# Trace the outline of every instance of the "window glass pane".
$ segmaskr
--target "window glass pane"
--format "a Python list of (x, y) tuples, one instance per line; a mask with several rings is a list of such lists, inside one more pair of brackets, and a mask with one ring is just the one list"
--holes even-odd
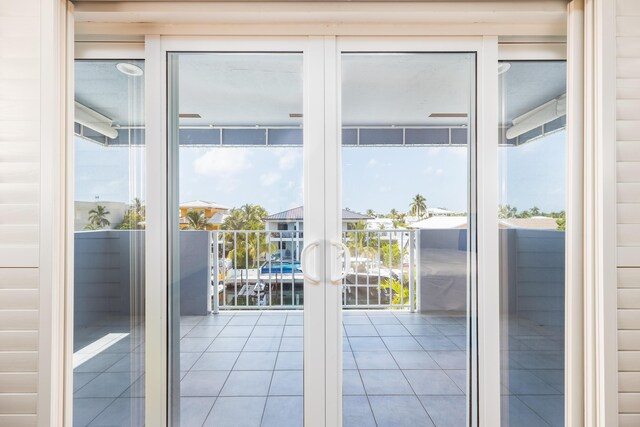
[(303, 426), (303, 328), (304, 286), (300, 258), (304, 243), (303, 172), (303, 55), (299, 53), (177, 53), (170, 55), (173, 135), (171, 146), (175, 189), (172, 193), (174, 209), (178, 214), (173, 222), (171, 323), (171, 412), (174, 426), (241, 426), (280, 425)]
[(73, 146), (74, 164), (74, 276), (73, 408), (73, 426), (96, 425), (127, 426), (144, 425), (144, 248), (145, 204), (144, 178), (145, 174), (144, 117), (144, 61), (88, 60), (75, 62), (75, 120)]
[(471, 267), (475, 254), (471, 240), (474, 228), (470, 218), (471, 164), (475, 102), (475, 55), (469, 53), (343, 53), (342, 58), (342, 240), (351, 252), (351, 268), (343, 281), (343, 418), (345, 427), (377, 425), (465, 426), (470, 418), (471, 306), (472, 285)]
[(565, 272), (566, 120), (566, 63), (562, 61), (514, 61), (501, 63), (500, 86), (501, 111), (499, 161), (499, 192), (501, 327), (502, 426), (562, 426), (564, 422), (564, 362)]

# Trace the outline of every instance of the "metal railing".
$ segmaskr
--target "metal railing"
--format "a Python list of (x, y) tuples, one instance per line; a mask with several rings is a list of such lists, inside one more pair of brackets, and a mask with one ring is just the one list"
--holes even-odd
[[(211, 260), (213, 293), (211, 304), (212, 311), (216, 313), (221, 309), (302, 309), (304, 302), (304, 279), (300, 261), (300, 254), (303, 248), (303, 231), (289, 230), (278, 231), (264, 230), (216, 230), (212, 232)], [(343, 307), (357, 309), (369, 308), (382, 309), (387, 308), (415, 310), (417, 297), (417, 283), (420, 278), (418, 233), (414, 230), (395, 229), (391, 230), (347, 230), (343, 232), (342, 241), (350, 250), (352, 263), (343, 280)]]

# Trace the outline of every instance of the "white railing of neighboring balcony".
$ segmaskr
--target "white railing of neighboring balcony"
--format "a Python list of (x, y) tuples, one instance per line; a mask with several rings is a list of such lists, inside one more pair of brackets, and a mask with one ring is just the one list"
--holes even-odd
[[(303, 248), (303, 231), (289, 230), (278, 231), (264, 230), (214, 230), (212, 234), (212, 248), (211, 255), (213, 294), (211, 308), (214, 313), (230, 309), (303, 309), (304, 281), (300, 260), (300, 254)], [(348, 230), (343, 232), (342, 241), (349, 249), (351, 256), (351, 266), (342, 279), (343, 293), (343, 307), (351, 309), (407, 309), (413, 312), (416, 307), (418, 283), (420, 276), (419, 235), (415, 230), (399, 229), (383, 230)]]

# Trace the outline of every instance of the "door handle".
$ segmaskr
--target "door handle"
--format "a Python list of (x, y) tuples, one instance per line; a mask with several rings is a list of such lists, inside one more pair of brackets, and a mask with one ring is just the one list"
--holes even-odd
[(315, 241), (307, 245), (305, 245), (301, 253), (301, 265), (304, 278), (315, 284), (320, 284), (320, 278), (316, 275), (311, 274), (309, 268), (307, 268), (308, 253), (313, 249), (319, 247), (320, 243), (319, 241)]
[(343, 242), (332, 240), (331, 245), (337, 249), (336, 261), (339, 265), (342, 264), (341, 259), (344, 254), (344, 266), (341, 272), (337, 274), (332, 273), (331, 278), (331, 282), (334, 284), (341, 284), (342, 280), (345, 279), (351, 267), (351, 257), (350, 252), (347, 246)]

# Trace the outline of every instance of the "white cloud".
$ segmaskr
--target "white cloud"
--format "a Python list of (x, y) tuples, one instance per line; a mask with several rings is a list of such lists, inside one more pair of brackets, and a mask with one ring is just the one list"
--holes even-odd
[(442, 176), (444, 173), (443, 169), (437, 169), (435, 173), (436, 176)]
[(299, 160), (300, 160), (301, 156), (299, 150), (286, 149), (280, 157), (279, 162), (279, 166), (280, 170), (288, 170), (292, 169), (297, 166), (302, 166)]
[(219, 148), (208, 150), (205, 154), (194, 160), (194, 169), (196, 173), (207, 176), (218, 177), (233, 175), (237, 174), (245, 170), (251, 166), (250, 159), (250, 154), (245, 148)]
[(372, 158), (368, 161), (367, 167), (370, 168), (372, 168), (376, 166), (378, 162), (377, 161), (376, 159)]
[(275, 183), (280, 180), (281, 176), (279, 173), (275, 172), (268, 172), (260, 175), (260, 179), (261, 185), (265, 186), (269, 186)]

